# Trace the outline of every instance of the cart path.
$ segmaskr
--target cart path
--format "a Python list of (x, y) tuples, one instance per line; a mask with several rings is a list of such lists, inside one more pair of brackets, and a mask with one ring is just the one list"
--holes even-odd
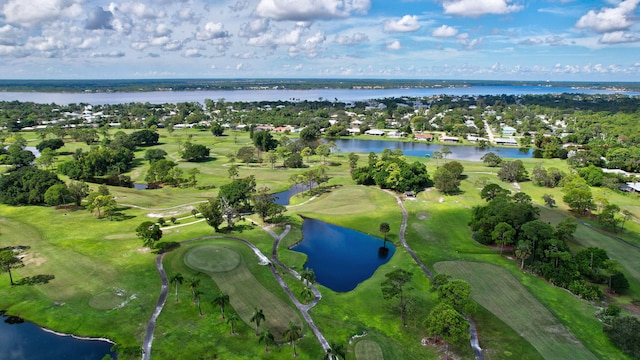
[[(197, 241), (211, 239), (228, 239), (241, 242), (251, 248), (259, 259), (261, 264), (268, 265), (279, 284), (288, 295), (291, 300), (303, 317), (322, 346), (326, 352), (330, 347), (326, 339), (317, 327), (308, 313), (309, 310), (318, 303), (321, 298), (321, 294), (317, 288), (312, 284), (308, 284), (314, 294), (314, 298), (312, 302), (308, 304), (304, 304), (300, 303), (281, 276), (274, 264), (275, 263), (284, 268), (298, 279), (300, 279), (300, 275), (280, 262), (277, 257), (277, 247), (281, 239), (285, 237), (290, 231), (290, 225), (287, 225), (285, 230), (280, 236), (267, 227), (260, 226), (265, 230), (275, 239), (271, 260), (265, 255), (252, 243), (244, 239), (232, 236), (203, 236), (182, 241), (180, 244), (184, 244)], [(164, 257), (164, 253), (156, 257), (156, 267), (162, 283), (160, 293), (157, 304), (151, 317), (147, 325), (146, 332), (142, 346), (142, 360), (150, 360), (153, 340), (153, 335), (157, 320), (165, 304), (168, 294), (168, 279), (163, 267), (162, 262)], [(254, 220), (249, 221), (257, 224)]]
[[(382, 190), (394, 197), (402, 213), (402, 220), (399, 235), (400, 240), (403, 247), (410, 255), (419, 266), (428, 278), (432, 280), (433, 275), (408, 244), (405, 238), (405, 234), (408, 218), (408, 213), (405, 208), (400, 197), (392, 191), (386, 190)], [(469, 323), (470, 341), (476, 360), (484, 360), (484, 354), (479, 344), (476, 325), (466, 313), (462, 313)]]

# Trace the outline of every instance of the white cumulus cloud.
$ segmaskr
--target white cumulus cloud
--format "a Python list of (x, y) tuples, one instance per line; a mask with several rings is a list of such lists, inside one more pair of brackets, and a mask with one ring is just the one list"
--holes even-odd
[(336, 35), (334, 42), (340, 45), (347, 46), (352, 46), (360, 44), (369, 41), (369, 39), (367, 35), (363, 33), (359, 32), (350, 36), (348, 35)]
[(256, 8), (256, 14), (262, 17), (271, 18), (277, 20), (284, 20), (305, 21), (319, 19), (346, 18), (353, 14), (366, 14), (371, 6), (370, 0), (260, 0)]
[(228, 31), (224, 30), (224, 25), (221, 23), (209, 22), (205, 24), (204, 28), (201, 28), (195, 35), (196, 40), (204, 41), (225, 38), (231, 37)]
[(400, 41), (396, 40), (394, 40), (394, 41), (386, 45), (388, 46), (384, 47), (388, 50), (394, 51), (399, 50), (401, 49), (401, 45)]
[(82, 15), (83, 11), (81, 6), (82, 0), (8, 0), (1, 10), (7, 23), (25, 26), (32, 26), (42, 22), (58, 19), (63, 17), (72, 18)]
[(505, 14), (520, 11), (524, 7), (520, 5), (511, 4), (512, 0), (445, 0), (443, 3), (444, 12), (451, 15), (462, 16), (477, 17), (489, 14)]
[(420, 29), (420, 25), (418, 21), (418, 17), (414, 15), (415, 16), (409, 15), (404, 15), (401, 19), (397, 20), (386, 20), (384, 23), (384, 32), (414, 32)]
[(626, 30), (635, 23), (634, 13), (640, 1), (640, 0), (626, 0), (619, 3), (618, 6), (611, 8), (603, 8), (598, 12), (591, 10), (585, 15), (580, 18), (575, 25), (576, 28), (583, 29), (589, 29), (595, 32), (604, 33), (621, 30)]
[(432, 36), (437, 37), (452, 37), (457, 35), (458, 34), (458, 30), (457, 29), (447, 25), (442, 25), (434, 30), (432, 33)]
[(639, 42), (640, 38), (635, 34), (622, 31), (616, 31), (614, 32), (606, 33), (599, 39), (599, 43), (608, 44), (617, 44), (622, 43)]

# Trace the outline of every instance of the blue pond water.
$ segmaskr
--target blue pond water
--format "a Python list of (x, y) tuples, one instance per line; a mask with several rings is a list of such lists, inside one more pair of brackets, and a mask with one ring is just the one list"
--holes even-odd
[(479, 161), (485, 153), (492, 152), (503, 158), (531, 158), (533, 155), (533, 149), (522, 150), (516, 147), (490, 147), (483, 149), (473, 146), (468, 146), (432, 144), (424, 142), (404, 142), (384, 140), (335, 139), (335, 143), (340, 152), (349, 153), (349, 152), (364, 153), (374, 152), (375, 153), (381, 153), (384, 149), (388, 148), (392, 150), (400, 149), (406, 156), (418, 156), (423, 157), (427, 155), (431, 157), (434, 151), (441, 151), (443, 146), (447, 146), (452, 152), (446, 159)]
[(44, 359), (67, 360), (99, 360), (109, 353), (114, 359), (118, 356), (109, 349), (114, 345), (105, 341), (95, 340), (83, 340), (74, 338), (70, 336), (61, 336), (45, 331), (36, 325), (28, 322), (21, 322), (17, 318), (1, 315), (0, 320), (0, 358), (15, 360), (39, 360)]
[(305, 218), (303, 224), (303, 241), (291, 249), (309, 255), (305, 266), (314, 270), (317, 282), (337, 292), (347, 292), (352, 290), (360, 283), (371, 277), (378, 267), (388, 262), (395, 252), (395, 248), (391, 242), (386, 243), (387, 252), (379, 250), (383, 245), (383, 240), (354, 230), (337, 226), (313, 219)]
[(276, 198), (275, 203), (279, 205), (285, 206), (290, 204), (290, 198), (299, 193), (308, 190), (309, 188), (303, 184), (297, 184), (289, 189), (284, 191), (273, 194)]

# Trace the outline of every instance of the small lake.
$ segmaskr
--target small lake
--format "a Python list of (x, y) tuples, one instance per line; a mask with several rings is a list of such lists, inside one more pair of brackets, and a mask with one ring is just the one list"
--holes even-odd
[[(309, 186), (305, 184), (296, 184), (289, 189), (284, 191), (272, 194), (277, 198), (274, 202), (279, 205), (286, 206), (290, 204), (290, 198), (300, 193), (309, 190)], [(311, 185), (315, 186), (316, 184)]]
[(62, 336), (46, 331), (34, 324), (27, 322), (15, 317), (9, 317), (0, 312), (0, 358), (15, 360), (39, 360), (44, 359), (67, 360), (102, 360), (106, 354), (117, 359), (117, 354), (110, 350), (113, 344), (99, 340), (83, 340), (68, 336)]
[[(309, 255), (305, 267), (313, 269), (318, 283), (337, 292), (347, 292), (355, 289), (358, 284), (370, 278), (378, 267), (388, 262), (395, 252), (395, 248), (393, 244), (387, 241), (386, 247), (388, 251), (379, 251), (383, 244), (383, 240), (354, 230), (334, 225), (313, 219), (305, 218), (302, 226), (303, 240), (291, 249)], [(371, 229), (377, 231), (378, 223)]]
[(497, 155), (503, 158), (529, 158), (533, 157), (533, 148), (524, 151), (516, 147), (511, 148), (507, 147), (489, 147), (482, 149), (474, 146), (433, 144), (424, 142), (407, 142), (383, 140), (336, 139), (334, 141), (340, 152), (347, 153), (353, 152), (358, 153), (370, 153), (368, 152), (380, 153), (387, 148), (394, 150), (398, 149), (402, 151), (404, 155), (422, 157), (427, 156), (432, 157), (434, 151), (441, 151), (444, 146), (448, 147), (452, 153), (446, 159), (480, 161), (481, 157), (489, 152), (493, 152)]

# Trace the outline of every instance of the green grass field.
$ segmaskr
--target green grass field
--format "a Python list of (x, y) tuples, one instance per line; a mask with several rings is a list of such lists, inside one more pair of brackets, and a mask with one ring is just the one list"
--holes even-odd
[(467, 281), (472, 287), (473, 298), (482, 306), (490, 311), (529, 341), (545, 359), (598, 359), (582, 345), (554, 315), (550, 312), (534, 297), (508, 272), (492, 264), (454, 261), (435, 263), (435, 269), (440, 273), (448, 274), (455, 278)]
[[(0, 206), (0, 247), (19, 244), (32, 246), (25, 256), (25, 267), (15, 270), (16, 279), (41, 274), (56, 275), (49, 284), (9, 287), (7, 274), (0, 274), (0, 308), (58, 331), (86, 336), (107, 337), (126, 347), (139, 347), (160, 290), (160, 281), (154, 265), (156, 255), (143, 247), (134, 230), (142, 222), (159, 215), (179, 217), (179, 227), (163, 226), (163, 241), (181, 241), (215, 234), (205, 222), (194, 222), (188, 206), (217, 195), (218, 187), (229, 182), (229, 154), (252, 142), (244, 131), (214, 139), (209, 131), (181, 130), (171, 134), (161, 129), (161, 144), (151, 148), (164, 149), (177, 161), (179, 146), (187, 140), (211, 147), (212, 160), (199, 163), (176, 162), (182, 171), (198, 167), (197, 181), (207, 189), (167, 187), (149, 191), (109, 187), (120, 204), (132, 204), (149, 209), (123, 208), (124, 217), (118, 221), (100, 220), (84, 209)], [(409, 217), (406, 239), (427, 267), (441, 271), (444, 263), (461, 272), (479, 269), (469, 274), (480, 306), (473, 316), (488, 360), (512, 359), (573, 358), (627, 359), (602, 333), (600, 323), (593, 315), (597, 307), (520, 270), (515, 262), (472, 240), (468, 224), (471, 207), (485, 203), (478, 196), (483, 183), (494, 182), (514, 192), (517, 188), (496, 179), (497, 168), (488, 168), (479, 162), (463, 161), (465, 177), (458, 195), (446, 196), (431, 188), (419, 193), (416, 199), (404, 201)], [(292, 347), (281, 342), (266, 355), (248, 320), (256, 307), (263, 309), (267, 319), (261, 327), (280, 329), (292, 319), (302, 325), (299, 315), (267, 266), (259, 265), (254, 253), (245, 245), (231, 240), (213, 239), (184, 244), (165, 255), (164, 266), (170, 278), (176, 272), (201, 278), (203, 317), (199, 316), (187, 285), (179, 286), (179, 302), (174, 301), (173, 285), (154, 334), (153, 358), (189, 359), (212, 358), (236, 360), (290, 358)], [(442, 359), (442, 349), (420, 344), (427, 335), (423, 321), (437, 302), (428, 281), (406, 252), (399, 248), (392, 259), (350, 293), (336, 293), (320, 285), (324, 299), (309, 312), (329, 342), (348, 343), (348, 359)], [(302, 238), (300, 214), (381, 237), (379, 223), (389, 222), (391, 229), (387, 239), (398, 246), (401, 214), (394, 198), (377, 188), (356, 186), (350, 178), (347, 154), (339, 153), (329, 156), (329, 191), (310, 201), (307, 194), (294, 197), (286, 215), (292, 228), (277, 252), (281, 260), (293, 269), (302, 269), (307, 256), (287, 249)], [(572, 250), (587, 246), (603, 246), (622, 266), (633, 287), (626, 295), (609, 299), (625, 304), (640, 296), (640, 280), (636, 252), (599, 230), (596, 221), (582, 219), (591, 226), (579, 224)], [(393, 301), (383, 300), (380, 288), (385, 274), (399, 267), (414, 272), (411, 294), (413, 300), (406, 327), (402, 326)], [(258, 187), (269, 186), (273, 192), (288, 189), (290, 176), (320, 166), (320, 157), (313, 155), (304, 169), (271, 168), (270, 164), (240, 164), (240, 177), (255, 175)], [(542, 208), (542, 219), (554, 223), (567, 214), (560, 189), (544, 189), (525, 181), (519, 186), (539, 204), (545, 192), (553, 195), (559, 206), (553, 210)], [(270, 254), (274, 240), (265, 231), (242, 220), (230, 235), (248, 240), (266, 254)], [(232, 305), (226, 313), (238, 313), (242, 319), (236, 327), (237, 335), (230, 335), (230, 325), (220, 319), (220, 310), (210, 302), (218, 291), (229, 292)], [(304, 325), (303, 338), (296, 342), (300, 359), (320, 359), (324, 354), (313, 334)], [(637, 195), (593, 190), (640, 217)], [(148, 167), (143, 150), (136, 151), (136, 167), (127, 174), (136, 182), (143, 182)], [(640, 226), (635, 218), (627, 222), (625, 231), (616, 235), (640, 245)], [(569, 171), (563, 160), (523, 159), (529, 172), (539, 163)], [(67, 161), (75, 149), (89, 149), (85, 144), (68, 141), (57, 161)], [(290, 274), (282, 276), (297, 297), (304, 286)], [(458, 358), (472, 358), (471, 347), (452, 348)], [(426, 164), (432, 175), (437, 162), (430, 158), (410, 158)], [(519, 300), (490, 291), (506, 286), (502, 294), (518, 294)], [(513, 322), (523, 325), (541, 324), (533, 329), (518, 328)], [(360, 154), (359, 166), (366, 164), (368, 154)], [(126, 359), (140, 356), (121, 356)]]

